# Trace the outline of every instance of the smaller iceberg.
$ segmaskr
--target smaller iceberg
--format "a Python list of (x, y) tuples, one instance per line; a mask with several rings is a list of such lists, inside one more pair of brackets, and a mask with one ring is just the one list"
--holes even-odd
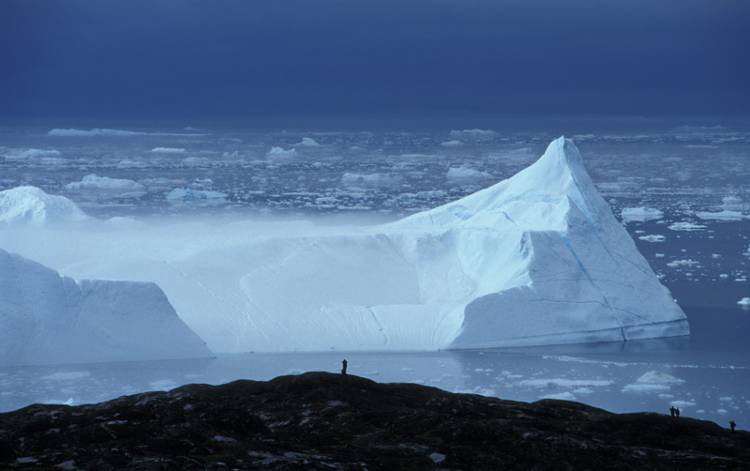
[(49, 195), (39, 188), (32, 186), (20, 186), (0, 192), (0, 223), (13, 224), (28, 224), (40, 226), (51, 223), (76, 222), (88, 219), (87, 215), (73, 202), (67, 198), (55, 195)]
[(146, 190), (145, 186), (133, 180), (107, 177), (94, 174), (90, 174), (85, 176), (79, 181), (69, 183), (64, 187), (71, 192), (85, 194), (91, 194), (105, 198), (126, 198), (130, 197), (137, 198), (146, 194)]

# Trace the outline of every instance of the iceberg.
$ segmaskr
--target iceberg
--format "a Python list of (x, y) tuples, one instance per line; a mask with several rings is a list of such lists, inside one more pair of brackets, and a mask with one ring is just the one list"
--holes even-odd
[(10, 161), (19, 161), (36, 159), (55, 158), (59, 157), (61, 155), (60, 151), (53, 149), (47, 149), (27, 148), (25, 149), (9, 149), (2, 153), (0, 156)]
[(87, 215), (73, 202), (65, 197), (54, 195), (49, 195), (39, 188), (31, 186), (20, 186), (0, 192), (0, 224), (27, 224), (39, 226), (50, 223), (75, 222), (87, 219)]
[(295, 148), (285, 149), (281, 147), (273, 146), (265, 155), (270, 158), (283, 159), (289, 159), (293, 158), (297, 156), (297, 152)]
[(731, 210), (723, 209), (725, 210), (715, 212), (711, 211), (699, 211), (695, 213), (698, 218), (704, 220), (729, 221), (740, 221), (744, 219), (750, 219), (750, 216), (746, 215), (739, 211)]
[(133, 180), (107, 177), (94, 174), (90, 174), (85, 176), (79, 181), (69, 183), (64, 186), (69, 192), (84, 193), (92, 193), (105, 198), (110, 197), (115, 198), (140, 197), (146, 194), (146, 188), (141, 184)]
[(622, 209), (621, 214), (622, 219), (624, 223), (635, 222), (644, 222), (654, 220), (659, 220), (663, 218), (663, 212), (659, 209), (647, 207), (627, 207)]
[(320, 145), (321, 144), (314, 139), (309, 137), (302, 137), (301, 141), (295, 144), (295, 146), (314, 147), (319, 147)]
[(493, 177), (489, 173), (482, 171), (477, 170), (470, 168), (461, 166), (459, 167), (450, 167), (446, 174), (446, 179), (448, 180), (460, 182), (460, 181), (488, 179)]
[(176, 188), (167, 193), (166, 199), (169, 203), (174, 205), (189, 204), (209, 205), (216, 204), (220, 204), (224, 202), (227, 196), (225, 193), (209, 190), (201, 190), (189, 188)]
[[(513, 177), (457, 201), (407, 218), (390, 225), (390, 229), (409, 236), (415, 250), (409, 256), (430, 263), (444, 258), (444, 266), (431, 273), (444, 281), (433, 286), (442, 292), (463, 285), (466, 294), (453, 312), (447, 314), (455, 328), (455, 335), (447, 346), (454, 348), (473, 348), (612, 341), (688, 335), (689, 327), (685, 315), (651, 269), (624, 228), (614, 217), (609, 206), (598, 193), (583, 164), (582, 157), (573, 142), (562, 137), (553, 141), (539, 160)], [(428, 246), (442, 244), (446, 250), (438, 257), (429, 256)]]
[(164, 147), (155, 147), (150, 150), (151, 153), (177, 154), (181, 154), (186, 152), (186, 148)]
[(225, 224), (184, 223), (111, 233), (76, 233), (71, 240), (88, 240), (55, 250), (53, 244), (65, 244), (66, 237), (0, 235), (0, 244), (13, 244), (18, 252), (33, 254), (66, 274), (80, 278), (128, 279), (155, 282), (163, 289), (180, 317), (217, 352), (244, 352), (461, 349), (613, 341), (687, 335), (690, 329), (685, 315), (637, 249), (636, 245), (597, 191), (573, 142), (560, 137), (551, 143), (541, 159), (510, 178), (451, 203), (386, 224), (362, 227), (322, 226), (289, 223), (261, 226), (240, 220)]
[(480, 142), (485, 141), (489, 141), (497, 137), (499, 135), (494, 131), (490, 130), (478, 129), (466, 129), (462, 130), (450, 130), (450, 137), (454, 139), (461, 139), (478, 141)]
[(124, 361), (207, 357), (211, 355), (204, 342), (179, 319), (163, 292), (154, 283), (140, 283), (90, 280), (76, 281), (42, 265), (0, 249), (0, 364), (7, 365)]
[(48, 131), (47, 135), (55, 137), (122, 137), (145, 136), (164, 136), (187, 137), (199, 137), (204, 136), (207, 134), (199, 133), (155, 132), (135, 131), (118, 129), (102, 128), (85, 129), (67, 128), (55, 128)]

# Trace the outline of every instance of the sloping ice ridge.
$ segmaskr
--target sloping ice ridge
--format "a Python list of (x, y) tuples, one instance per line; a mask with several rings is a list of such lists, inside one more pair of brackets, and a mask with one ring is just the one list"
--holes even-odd
[(87, 240), (54, 251), (51, 246), (64, 238), (25, 234), (21, 237), (0, 236), (0, 242), (31, 253), (62, 272), (75, 277), (153, 281), (161, 287), (182, 319), (217, 352), (359, 350), (426, 350), (609, 341), (688, 335), (689, 329), (685, 315), (659, 281), (588, 176), (576, 146), (561, 137), (551, 143), (541, 159), (509, 179), (454, 202), (385, 225), (345, 229), (292, 226), (270, 236), (240, 222), (220, 227), (182, 225), (151, 233), (148, 228), (97, 235), (91, 231), (75, 236)]
[(608, 204), (602, 199), (585, 169), (580, 153), (572, 141), (560, 137), (551, 143), (538, 161), (509, 179), (450, 204), (408, 217), (391, 225), (388, 229), (426, 240), (440, 238), (452, 240), (450, 254), (455, 257), (453, 268), (468, 280), (470, 292), (456, 317), (462, 323), (449, 347), (468, 348), (625, 340), (688, 335), (689, 327), (685, 316), (668, 291), (659, 281), (625, 230), (614, 217)]
[(88, 280), (76, 281), (30, 260), (0, 249), (0, 365), (76, 363), (208, 357), (212, 355), (203, 341), (180, 320), (162, 291), (152, 283), (138, 283)]

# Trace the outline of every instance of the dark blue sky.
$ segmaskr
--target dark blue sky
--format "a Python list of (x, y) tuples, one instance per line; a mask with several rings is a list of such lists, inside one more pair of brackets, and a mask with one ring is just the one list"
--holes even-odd
[(1, 0), (0, 5), (0, 116), (17, 117), (185, 119), (315, 115), (342, 116), (365, 114), (399, 115), (472, 114), (622, 114), (645, 115), (683, 114), (750, 115), (750, 1), (740, 0), (503, 1), (499, 0), (249, 0), (245, 1), (107, 0)]

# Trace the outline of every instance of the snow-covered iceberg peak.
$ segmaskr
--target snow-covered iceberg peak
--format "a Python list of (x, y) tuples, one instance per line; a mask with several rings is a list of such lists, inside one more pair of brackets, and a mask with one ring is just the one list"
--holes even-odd
[(599, 223), (611, 213), (608, 205), (599, 195), (585, 168), (579, 151), (572, 141), (561, 137), (550, 143), (545, 152), (535, 163), (508, 179), (456, 201), (409, 217), (392, 225), (393, 228), (444, 227), (502, 228), (507, 226), (527, 230), (567, 230), (569, 209), (573, 204), (580, 214), (593, 223)]
[(86, 220), (87, 216), (74, 202), (62, 196), (51, 195), (34, 186), (20, 186), (0, 192), (0, 223), (41, 225), (52, 223), (72, 222)]
[[(383, 227), (390, 237), (401, 242), (407, 258), (415, 260), (421, 282), (420, 291), (424, 302), (448, 302), (445, 294), (460, 307), (443, 318), (443, 327), (456, 330), (449, 346), (461, 348), (635, 339), (688, 334), (689, 329), (685, 316), (653, 272), (596, 188), (586, 170), (580, 153), (573, 142), (562, 137), (551, 142), (543, 155), (533, 164), (510, 178), (454, 202), (412, 216)], [(439, 242), (442, 250), (438, 253), (427, 248)]]

